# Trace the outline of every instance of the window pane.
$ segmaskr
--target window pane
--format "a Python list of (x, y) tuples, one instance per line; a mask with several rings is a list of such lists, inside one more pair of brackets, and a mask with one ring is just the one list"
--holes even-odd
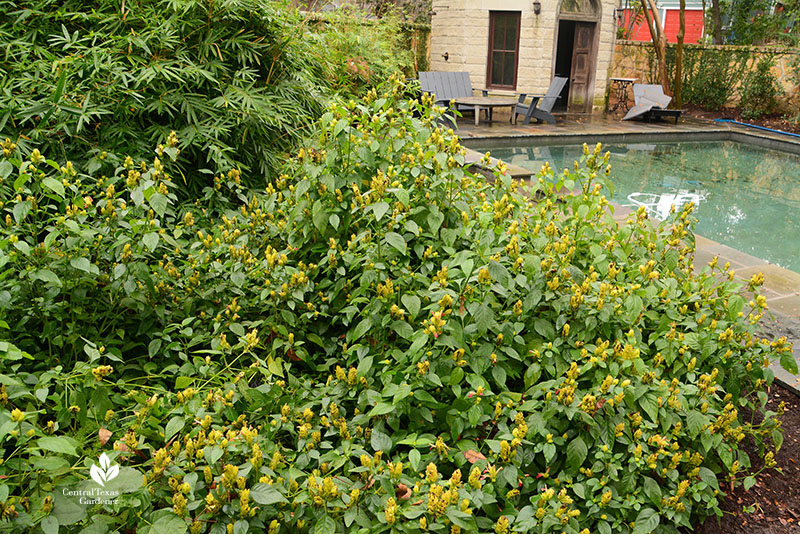
[(496, 52), (492, 54), (492, 74), (491, 85), (503, 85), (502, 80), (503, 67), (502, 62), (502, 52)]
[(502, 85), (509, 86), (514, 86), (514, 72), (515, 56), (514, 52), (507, 52), (503, 54), (504, 58), (503, 79)]
[(516, 21), (514, 17), (508, 17), (507, 22), (505, 38), (505, 50), (512, 51), (516, 50), (517, 34), (517, 30)]
[(505, 17), (499, 16), (494, 16), (494, 21), (493, 49), (498, 50), (503, 49), (504, 44), (505, 22)]

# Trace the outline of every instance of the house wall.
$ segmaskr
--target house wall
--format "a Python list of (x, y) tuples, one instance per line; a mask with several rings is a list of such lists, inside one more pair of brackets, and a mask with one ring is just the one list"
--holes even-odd
[[(490, 11), (521, 11), (519, 53), (516, 92), (543, 93), (548, 89), (555, 65), (555, 50), (557, 7), (560, 3), (553, 0), (542, 0), (542, 11), (538, 16), (533, 13), (531, 0), (432, 0), (432, 12), (430, 52), (431, 56), (430, 71), (468, 71), (474, 88), (484, 88), (486, 84)], [(601, 7), (597, 56), (594, 85), (592, 96), (594, 109), (598, 110), (604, 107), (607, 80), (613, 54), (615, 34), (614, 10), (618, 0), (597, 0)], [(492, 90), (497, 94), (510, 94), (510, 91)], [(449, 58), (445, 61), (443, 56), (446, 52)]]
[[(685, 11), (685, 43), (697, 43), (703, 38), (703, 13), (702, 9), (688, 10)], [(663, 18), (665, 14), (664, 27), (667, 41), (673, 43), (677, 42), (677, 36), (680, 24), (679, 20), (680, 14), (679, 9), (665, 9), (660, 13)], [(638, 20), (633, 23), (631, 31), (631, 39), (638, 41), (651, 41), (650, 32), (643, 15), (639, 15)], [(624, 25), (628, 28), (630, 18), (636, 14), (633, 10), (629, 9), (624, 11)]]

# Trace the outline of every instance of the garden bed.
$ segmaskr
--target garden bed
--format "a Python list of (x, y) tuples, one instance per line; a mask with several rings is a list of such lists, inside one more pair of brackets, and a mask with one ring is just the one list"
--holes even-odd
[(684, 107), (686, 116), (711, 120), (722, 119), (730, 119), (749, 124), (792, 133), (800, 133), (800, 122), (796, 122), (793, 118), (780, 113), (765, 115), (757, 119), (746, 119), (742, 117), (742, 110), (739, 108), (726, 108), (716, 111), (711, 111), (702, 109), (695, 106), (687, 105)]
[[(800, 477), (800, 402), (798, 396), (783, 387), (773, 386), (770, 392), (770, 397), (767, 409), (776, 410), (781, 402), (785, 402), (785, 412), (781, 419), (784, 432), (784, 443), (775, 456), (780, 472), (773, 470), (764, 471), (753, 488), (746, 492), (741, 486), (729, 493), (722, 503), (723, 516), (719, 521), (715, 518), (710, 518), (697, 530), (698, 534), (787, 534), (800, 532), (800, 487), (797, 483)], [(752, 444), (748, 444), (744, 447), (750, 454), (754, 467), (759, 468), (763, 463), (759, 458)]]

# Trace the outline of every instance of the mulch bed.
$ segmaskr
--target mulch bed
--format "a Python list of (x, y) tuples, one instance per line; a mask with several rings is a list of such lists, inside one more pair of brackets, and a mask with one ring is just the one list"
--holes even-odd
[(795, 122), (795, 117), (787, 116), (783, 114), (776, 114), (766, 115), (757, 119), (743, 119), (740, 108), (727, 108), (717, 111), (710, 111), (695, 107), (696, 106), (686, 105), (684, 114), (691, 117), (700, 118), (711, 120), (720, 119), (732, 119), (737, 121), (787, 132), (800, 133), (800, 122)]
[[(710, 120), (721, 119), (732, 119), (741, 122), (769, 128), (786, 132), (796, 133), (800, 133), (800, 115), (797, 122), (794, 117), (778, 113), (764, 116), (757, 119), (742, 119), (742, 110), (738, 108), (726, 108), (716, 111), (710, 111), (688, 104), (683, 106), (684, 111), (683, 116)], [(615, 94), (610, 96), (609, 108), (613, 107), (616, 102)], [(616, 111), (614, 115), (624, 116), (623, 111)], [(631, 100), (628, 104), (632, 105)]]
[[(765, 471), (758, 478), (757, 484), (747, 492), (740, 486), (726, 496), (721, 507), (724, 512), (722, 519), (710, 518), (694, 531), (701, 534), (800, 534), (800, 397), (782, 387), (776, 385), (771, 388), (767, 409), (775, 411), (780, 403), (785, 401), (785, 412), (781, 419), (784, 432), (784, 443), (775, 456), (780, 471), (774, 470)], [(753, 468), (758, 469), (763, 465), (754, 446), (746, 443), (745, 448), (751, 457)]]

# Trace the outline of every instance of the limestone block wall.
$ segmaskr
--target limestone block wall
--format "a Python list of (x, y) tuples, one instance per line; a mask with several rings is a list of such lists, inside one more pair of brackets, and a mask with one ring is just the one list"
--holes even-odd
[[(549, 86), (555, 66), (554, 58), (557, 20), (557, 3), (551, 0), (543, 2), (542, 12), (537, 16), (532, 12), (532, 0), (433, 0), (430, 45), (430, 71), (468, 71), (474, 87), (484, 88), (486, 83), (490, 11), (521, 11), (519, 55), (516, 92), (544, 93)], [(614, 51), (615, 27), (613, 19), (615, 0), (602, 0), (595, 79), (592, 95), (594, 107), (600, 109), (604, 104), (607, 79)], [(510, 91), (492, 90), (499, 95)], [(449, 58), (445, 61), (443, 56), (446, 52)]]

